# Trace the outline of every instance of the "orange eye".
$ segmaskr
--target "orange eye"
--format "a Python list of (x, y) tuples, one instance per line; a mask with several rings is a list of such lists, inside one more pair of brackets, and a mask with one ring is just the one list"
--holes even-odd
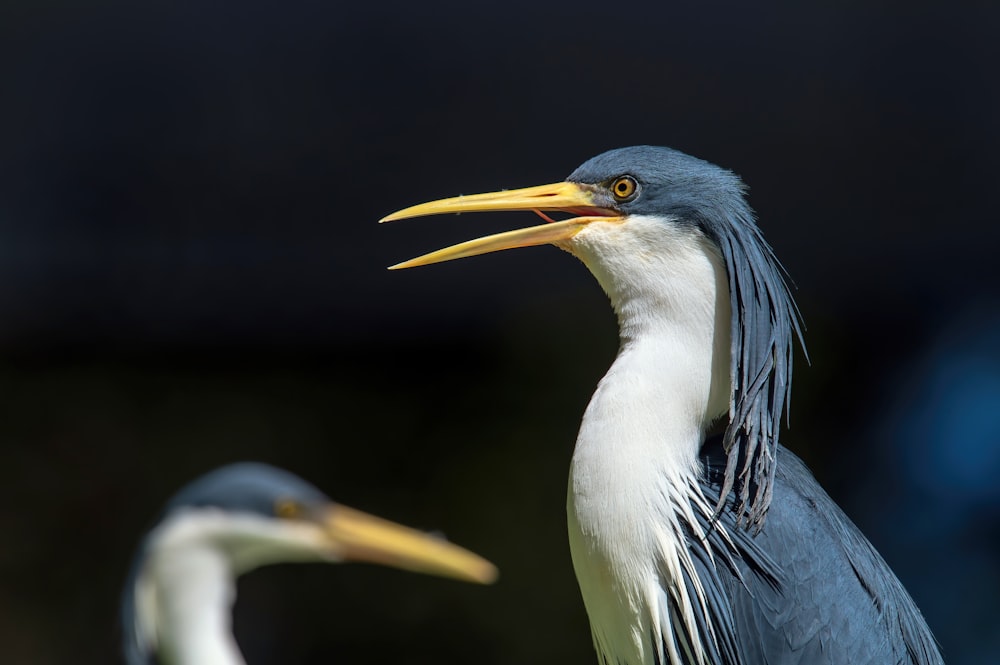
[(611, 190), (616, 200), (623, 201), (633, 196), (637, 189), (638, 185), (636, 181), (632, 176), (624, 175), (619, 177), (612, 183)]
[(300, 504), (293, 500), (289, 499), (280, 499), (275, 503), (274, 510), (276, 516), (285, 519), (294, 519), (300, 516), (302, 509)]

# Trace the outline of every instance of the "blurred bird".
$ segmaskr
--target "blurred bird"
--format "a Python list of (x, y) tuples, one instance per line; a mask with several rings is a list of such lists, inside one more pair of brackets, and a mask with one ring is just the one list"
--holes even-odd
[[(729, 171), (671, 149), (643, 146), (613, 150), (586, 161), (562, 183), (434, 201), (395, 212), (381, 221), (444, 213), (498, 210), (535, 210), (547, 223), (466, 242), (392, 267), (405, 268), (511, 248), (551, 243), (582, 259), (608, 295), (620, 321), (620, 352), (586, 408), (572, 461), (567, 501), (571, 552), (599, 659), (604, 665), (753, 664), (941, 664), (939, 650), (920, 612), (884, 560), (817, 483), (802, 462), (778, 443), (780, 421), (788, 406), (794, 338), (802, 339), (798, 312), (784, 280), (783, 270), (757, 228), (740, 180)], [(573, 217), (556, 222), (548, 213), (569, 213)]]
[(259, 463), (239, 463), (215, 470), (185, 486), (168, 502), (160, 519), (138, 548), (124, 592), (122, 614), (125, 658), (129, 665), (168, 663), (175, 665), (236, 665), (244, 662), (231, 631), (231, 607), (235, 600), (236, 577), (262, 565), (284, 562), (321, 561), (330, 562), (366, 561), (480, 583), (491, 583), (497, 575), (494, 566), (476, 555), (440, 539), (331, 502), (321, 491), (289, 472)]

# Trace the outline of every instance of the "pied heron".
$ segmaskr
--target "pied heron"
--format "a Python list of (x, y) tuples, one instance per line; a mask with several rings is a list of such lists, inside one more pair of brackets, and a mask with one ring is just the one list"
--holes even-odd
[(435, 536), (416, 531), (336, 503), (317, 488), (289, 472), (265, 464), (245, 462), (226, 466), (200, 477), (181, 489), (167, 504), (159, 520), (140, 545), (124, 589), (121, 615), (125, 658), (128, 665), (167, 663), (174, 665), (238, 665), (244, 662), (231, 631), (231, 607), (236, 598), (235, 577), (263, 565), (284, 562), (371, 562), (482, 583), (492, 582), (497, 575), (494, 566), (476, 555)]
[[(547, 223), (466, 242), (393, 266), (405, 268), (517, 247), (552, 243), (579, 258), (597, 278), (618, 315), (620, 350), (584, 413), (571, 463), (567, 504), (571, 554), (600, 662), (605, 665), (926, 664), (943, 662), (935, 641), (917, 607), (882, 557), (825, 492), (798, 458), (778, 444), (780, 421), (788, 405), (794, 340), (801, 337), (799, 317), (780, 265), (756, 225), (740, 180), (732, 172), (671, 149), (643, 146), (612, 150), (589, 160), (558, 184), (445, 199), (410, 207), (387, 216), (382, 222), (434, 214), (505, 210), (535, 210)], [(571, 214), (557, 222), (551, 212)]]

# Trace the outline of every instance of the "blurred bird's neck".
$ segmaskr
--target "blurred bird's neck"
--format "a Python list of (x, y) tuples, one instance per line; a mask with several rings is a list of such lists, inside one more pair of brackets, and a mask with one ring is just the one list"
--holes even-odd
[[(700, 492), (698, 454), (707, 426), (729, 408), (730, 307), (725, 267), (716, 247), (695, 228), (656, 218), (632, 218), (615, 228), (595, 229), (596, 223), (579, 233), (569, 249), (586, 263), (609, 296), (619, 319), (621, 346), (616, 360), (600, 383), (584, 415), (573, 458), (568, 501), (571, 552), (597, 644), (606, 661), (634, 664), (677, 661), (670, 653), (653, 653), (665, 642), (674, 643), (670, 622), (659, 608), (662, 578), (682, 586), (683, 557), (688, 556), (684, 534), (695, 521), (692, 511), (711, 511)], [(687, 598), (683, 611), (698, 613), (697, 598)]]
[(202, 519), (173, 519), (161, 524), (150, 536), (147, 558), (137, 585), (137, 620), (141, 631), (148, 636), (150, 646), (158, 647), (161, 661), (179, 665), (197, 665), (205, 663), (216, 665), (244, 665), (244, 661), (232, 636), (231, 613), (235, 595), (235, 575), (228, 557), (217, 547), (204, 540), (204, 533), (212, 528), (213, 517), (209, 515)]

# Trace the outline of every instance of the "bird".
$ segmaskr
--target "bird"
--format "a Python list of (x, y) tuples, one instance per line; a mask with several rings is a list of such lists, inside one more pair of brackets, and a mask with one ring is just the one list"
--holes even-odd
[(781, 419), (788, 416), (794, 347), (803, 344), (803, 325), (783, 268), (759, 229), (742, 180), (730, 170), (667, 147), (635, 146), (607, 151), (586, 161), (560, 183), (449, 198), (412, 206), (386, 216), (382, 222), (436, 214), (519, 210), (536, 212), (545, 223), (468, 241), (389, 267), (403, 269), (512, 248), (552, 244), (581, 260), (603, 288), (618, 318), (619, 351), (584, 411), (571, 460), (567, 496), (569, 550), (601, 665), (751, 665), (942, 664), (941, 651), (919, 609), (880, 554), (817, 482), (803, 462), (779, 442)]
[(496, 568), (483, 558), (446, 541), (331, 501), (322, 491), (289, 471), (258, 462), (241, 462), (220, 467), (187, 484), (168, 501), (160, 517), (139, 545), (124, 587), (121, 614), (124, 657), (128, 665), (167, 663), (174, 665), (240, 665), (245, 662), (231, 630), (231, 608), (236, 600), (236, 577), (260, 566), (282, 562), (330, 562), (366, 561), (480, 583), (490, 583), (497, 578)]

